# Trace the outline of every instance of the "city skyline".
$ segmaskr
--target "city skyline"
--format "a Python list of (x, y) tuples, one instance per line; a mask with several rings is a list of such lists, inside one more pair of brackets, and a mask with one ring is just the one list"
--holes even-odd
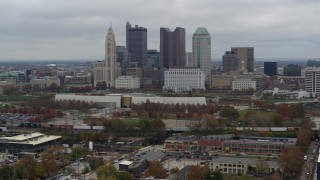
[[(164, 1), (155, 2), (143, 1), (117, 1), (110, 6), (110, 2), (100, 1), (91, 2), (81, 1), (53, 1), (37, 1), (33, 0), (23, 1), (13, 1), (5, 0), (0, 3), (0, 20), (2, 24), (0, 28), (0, 60), (49, 59), (104, 59), (104, 37), (111, 23), (117, 38), (117, 45), (126, 45), (125, 24), (128, 21), (148, 29), (148, 49), (159, 49), (160, 43), (160, 27), (167, 27), (171, 29), (182, 27), (186, 29), (186, 51), (191, 53), (192, 45), (192, 35), (197, 27), (206, 27), (212, 38), (212, 58), (221, 58), (230, 47), (255, 47), (255, 58), (319, 58), (318, 50), (320, 45), (320, 27), (316, 22), (320, 20), (316, 13), (320, 8), (320, 3), (312, 0), (301, 2), (296, 0), (272, 1), (261, 0), (258, 4), (251, 0), (247, 0), (239, 2), (229, 1), (201, 1), (194, 3), (190, 1), (170, 1), (170, 6)], [(145, 6), (135, 6), (139, 3)]]

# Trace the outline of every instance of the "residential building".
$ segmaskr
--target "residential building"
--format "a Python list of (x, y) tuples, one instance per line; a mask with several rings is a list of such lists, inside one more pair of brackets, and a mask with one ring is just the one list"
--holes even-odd
[(250, 72), (254, 72), (255, 63), (254, 56), (254, 48), (252, 47), (232, 47), (231, 50), (233, 52), (236, 54), (239, 60), (239, 71), (245, 73)]
[(121, 75), (125, 75), (125, 73), (126, 69), (130, 67), (129, 54), (127, 48), (124, 46), (116, 46), (116, 53), (117, 63), (119, 63), (121, 68)]
[(61, 143), (61, 136), (47, 135), (41, 133), (35, 132), (37, 133), (24, 134), (8, 137), (0, 137), (0, 151), (9, 153), (13, 154), (17, 154), (21, 152), (34, 152), (39, 153), (51, 146), (58, 145)]
[(114, 87), (115, 85), (115, 79), (118, 75), (118, 67), (116, 61), (116, 45), (115, 36), (113, 32), (111, 25), (110, 27), (107, 34), (105, 44), (105, 59), (106, 63), (105, 77), (106, 75), (105, 81), (108, 87)]
[(117, 89), (139, 89), (140, 87), (140, 78), (138, 78), (130, 76), (119, 76), (116, 78), (115, 87)]
[(193, 59), (195, 64), (194, 64), (196, 68), (200, 68), (204, 73), (206, 78), (206, 82), (209, 82), (211, 75), (211, 37), (209, 33), (206, 28), (202, 27), (198, 27), (193, 35), (192, 40), (192, 49)]
[[(251, 158), (228, 157), (227, 157), (219, 157), (212, 161), (211, 161), (209, 165), (209, 169), (212, 171), (218, 171), (222, 173), (231, 174), (247, 174), (252, 173), (256, 170), (253, 169), (256, 168), (258, 160)], [(267, 166), (266, 173), (270, 173), (280, 169), (277, 162), (275, 161), (265, 161)]]
[(205, 90), (205, 74), (200, 69), (194, 68), (182, 68), (180, 69), (170, 69), (165, 71), (164, 76), (164, 85), (163, 89), (166, 90), (171, 90), (177, 92), (181, 92), (190, 91), (193, 89), (200, 89)]
[(140, 27), (137, 25), (136, 24), (133, 28), (130, 23), (131, 22), (127, 22), (126, 27), (126, 47), (129, 53), (130, 58), (130, 62), (133, 62), (137, 64), (137, 67), (143, 67), (146, 65), (147, 59), (147, 28), (141, 27)]
[(277, 75), (277, 62), (264, 62), (264, 74), (269, 76), (273, 76)]
[(238, 71), (239, 69), (239, 59), (237, 55), (238, 54), (236, 54), (232, 51), (226, 51), (223, 57), (223, 63), (222, 61), (223, 68), (223, 72), (227, 72)]
[(310, 95), (310, 97), (316, 97), (320, 96), (320, 67), (307, 67), (305, 70), (305, 91), (307, 91)]
[(233, 92), (235, 90), (246, 90), (251, 89), (256, 90), (256, 81), (254, 81), (250, 79), (237, 79), (233, 81), (232, 82), (232, 88)]
[(104, 60), (100, 61), (97, 61), (93, 63), (93, 77), (94, 85), (95, 87), (98, 82), (106, 82), (106, 61)]
[(169, 30), (171, 29), (165, 28), (160, 28), (160, 67), (163, 68), (169, 69), (170, 68), (181, 68), (185, 67), (185, 59), (186, 47), (185, 38), (186, 34), (185, 33), (185, 29), (181, 27), (177, 27), (173, 32)]
[(292, 64), (287, 65), (285, 68), (284, 66), (284, 70), (283, 75), (286, 76), (301, 76), (301, 67), (299, 65), (295, 64), (296, 65)]

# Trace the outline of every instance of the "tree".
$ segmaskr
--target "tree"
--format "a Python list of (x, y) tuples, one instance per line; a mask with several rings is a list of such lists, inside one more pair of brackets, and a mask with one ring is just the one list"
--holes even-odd
[(209, 167), (206, 173), (205, 172), (204, 180), (223, 180), (223, 176), (222, 173), (217, 170), (215, 171), (210, 171)]
[(204, 179), (207, 172), (210, 171), (208, 167), (206, 166), (197, 166), (193, 165), (191, 166), (190, 166), (187, 176), (187, 180), (193, 180), (200, 179), (198, 180)]
[(33, 156), (24, 156), (21, 160), (16, 163), (14, 168), (16, 173), (16, 177), (19, 179), (25, 178), (28, 179), (34, 179), (43, 175), (41, 172), (42, 171), (38, 171), (39, 163), (35, 160)]
[(100, 163), (97, 157), (90, 157), (88, 160), (90, 167), (92, 170), (95, 170), (99, 167)]
[(83, 158), (84, 156), (84, 152), (82, 148), (83, 147), (74, 147), (72, 150), (71, 154), (71, 158), (73, 161), (79, 159), (79, 158)]
[(288, 146), (285, 150), (283, 154), (280, 155), (279, 160), (279, 165), (283, 170), (285, 175), (289, 177), (294, 177), (299, 174), (300, 170), (301, 172), (301, 167), (303, 163), (303, 154), (300, 148), (296, 146)]
[(173, 167), (170, 171), (171, 174), (174, 174), (178, 172), (179, 170), (179, 168), (177, 167)]
[(116, 179), (117, 175), (117, 171), (115, 167), (111, 164), (107, 164), (100, 166), (97, 170), (96, 172), (98, 179)]
[(265, 175), (263, 174), (267, 173), (268, 167), (269, 167), (267, 161), (265, 160), (260, 159), (256, 161), (256, 171), (258, 174)]
[[(50, 173), (57, 172), (60, 168), (60, 164), (58, 158), (59, 160), (59, 152), (61, 149), (61, 147), (57, 146), (53, 146), (48, 148), (43, 152), (41, 154), (41, 158), (42, 162), (41, 162), (43, 170), (47, 173), (47, 177), (48, 175), (49, 177)], [(39, 171), (41, 170), (39, 169), (38, 169)]]
[(132, 174), (128, 172), (124, 172), (126, 171), (122, 172), (118, 172), (117, 175), (116, 180), (132, 180), (133, 178)]
[(154, 161), (156, 162), (150, 162), (149, 166), (146, 171), (145, 176), (145, 177), (149, 177), (151, 176), (155, 178), (164, 179), (168, 177), (168, 175), (166, 171), (163, 167), (161, 163), (158, 161)]
[(303, 150), (307, 149), (310, 144), (312, 140), (313, 132), (311, 128), (312, 127), (301, 127), (298, 134), (296, 144), (298, 146)]
[(206, 129), (206, 131), (210, 131), (208, 130), (215, 128), (219, 125), (219, 123), (212, 115), (208, 114), (204, 114), (203, 116), (204, 120), (203, 118), (203, 124)]
[(59, 91), (59, 87), (56, 83), (52, 83), (48, 88), (48, 90), (49, 90), (53, 92)]
[(10, 166), (4, 165), (4, 166), (0, 168), (0, 179), (6, 180), (4, 179), (9, 179), (13, 176), (14, 170), (12, 166)]
[(235, 108), (228, 105), (227, 106), (223, 106), (220, 110), (220, 115), (221, 117), (225, 117), (231, 120), (235, 120), (239, 118), (240, 116), (239, 112)]

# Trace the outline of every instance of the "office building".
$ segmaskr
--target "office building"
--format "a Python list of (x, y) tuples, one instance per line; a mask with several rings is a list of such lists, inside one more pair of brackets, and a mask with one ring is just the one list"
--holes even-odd
[(61, 143), (61, 136), (47, 135), (41, 133), (35, 132), (37, 133), (32, 133), (24, 134), (8, 137), (0, 137), (0, 151), (5, 152), (7, 152), (13, 154), (17, 154), (21, 152), (38, 153), (39, 153), (51, 146), (58, 145), (62, 144)]
[(296, 64), (294, 65), (295, 64), (290, 64), (285, 67), (284, 68), (283, 75), (286, 76), (301, 76), (301, 67)]
[(206, 81), (207, 82), (209, 82), (211, 75), (211, 37), (208, 31), (203, 27), (199, 27), (194, 33), (192, 39), (192, 51), (194, 64), (196, 68), (198, 68), (205, 73)]
[(106, 69), (106, 65), (105, 60), (101, 60), (103, 61), (97, 61), (93, 63), (93, 82), (95, 87), (98, 82), (105, 82), (106, 80), (106, 74), (105, 76)]
[(264, 62), (264, 74), (269, 76), (273, 76), (277, 75), (277, 62)]
[(117, 76), (115, 84), (116, 82), (115, 88), (118, 89), (139, 89), (140, 87), (140, 78), (136, 78), (131, 76)]
[(136, 24), (133, 28), (129, 22), (127, 22), (126, 27), (126, 47), (129, 53), (130, 61), (130, 62), (135, 63), (139, 67), (144, 67), (146, 63), (147, 59), (147, 28), (141, 27), (140, 27), (137, 25)]
[(151, 49), (147, 51), (147, 58), (146, 67), (157, 67), (159, 66), (159, 62), (160, 54), (156, 49)]
[(182, 68), (180, 69), (170, 69), (165, 71), (164, 74), (164, 85), (163, 89), (166, 90), (171, 90), (175, 92), (181, 92), (190, 91), (193, 89), (200, 89), (205, 90), (205, 75), (200, 69), (194, 68)]
[(227, 72), (238, 71), (239, 69), (239, 60), (237, 55), (232, 51), (226, 51), (223, 57), (223, 63), (222, 61), (223, 68), (223, 72)]
[(192, 52), (186, 52), (186, 67), (195, 67), (193, 59), (193, 56)]
[[(248, 174), (252, 173), (253, 168), (256, 168), (257, 165), (259, 160), (256, 160), (252, 158), (248, 158), (230, 157), (219, 157), (214, 160), (215, 161), (210, 162), (209, 167), (210, 171), (218, 171), (222, 173), (231, 174), (235, 174), (239, 175), (244, 174)], [(276, 161), (265, 161), (266, 167), (265, 166), (266, 173), (270, 173), (281, 169)]]
[(90, 73), (88, 74), (82, 75), (66, 76), (65, 75), (64, 82), (64, 86), (68, 89), (72, 87), (92, 87), (92, 77)]
[(125, 71), (127, 67), (128, 69), (130, 64), (129, 58), (129, 54), (127, 48), (124, 46), (116, 46), (116, 54), (117, 62), (121, 68), (121, 75), (125, 75)]
[(105, 69), (106, 67), (105, 74), (105, 81), (107, 85), (107, 87), (114, 87), (115, 85), (115, 79), (117, 76), (118, 69), (116, 61), (116, 45), (115, 36), (113, 32), (111, 25), (110, 27), (107, 34), (105, 44)]
[(320, 96), (320, 67), (307, 67), (305, 70), (305, 91), (310, 94), (310, 97), (316, 97)]
[(256, 81), (254, 81), (250, 79), (237, 79), (233, 81), (232, 82), (232, 88), (233, 92), (235, 90), (246, 90), (251, 89), (256, 90)]
[(170, 68), (181, 68), (185, 67), (186, 44), (185, 43), (185, 29), (180, 27), (177, 27), (173, 32), (169, 30), (171, 29), (165, 28), (160, 28), (160, 67), (163, 68), (169, 69)]
[(249, 72), (254, 72), (255, 63), (254, 56), (254, 48), (252, 47), (232, 47), (231, 50), (232, 51), (236, 54), (239, 60), (239, 71), (244, 73)]
[(211, 79), (210, 87), (214, 89), (231, 89), (232, 85), (232, 80), (233, 82), (234, 77), (230, 75), (213, 75), (212, 74)]

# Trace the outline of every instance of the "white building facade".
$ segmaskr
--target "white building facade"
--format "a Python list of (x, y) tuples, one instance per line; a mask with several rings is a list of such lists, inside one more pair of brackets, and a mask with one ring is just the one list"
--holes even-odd
[(200, 68), (204, 73), (206, 78), (206, 82), (209, 82), (211, 77), (211, 37), (208, 31), (203, 27), (199, 27), (195, 32), (193, 35), (192, 40), (192, 51), (193, 57), (192, 59), (193, 63), (193, 67)]
[(315, 97), (320, 96), (320, 67), (307, 67), (305, 70), (305, 90), (310, 96), (311, 97)]
[(252, 81), (251, 79), (237, 79), (233, 81), (232, 82), (232, 90), (247, 90), (253, 88), (251, 89), (256, 90), (256, 81)]
[(164, 84), (163, 89), (166, 90), (171, 90), (177, 92), (181, 92), (190, 91), (193, 89), (200, 89), (205, 90), (205, 76), (204, 72), (199, 69), (195, 68), (183, 68), (179, 69), (170, 69), (165, 71), (164, 74)]
[(116, 78), (115, 83), (115, 88), (118, 89), (139, 89), (140, 87), (140, 78), (136, 78), (131, 76), (120, 76)]

